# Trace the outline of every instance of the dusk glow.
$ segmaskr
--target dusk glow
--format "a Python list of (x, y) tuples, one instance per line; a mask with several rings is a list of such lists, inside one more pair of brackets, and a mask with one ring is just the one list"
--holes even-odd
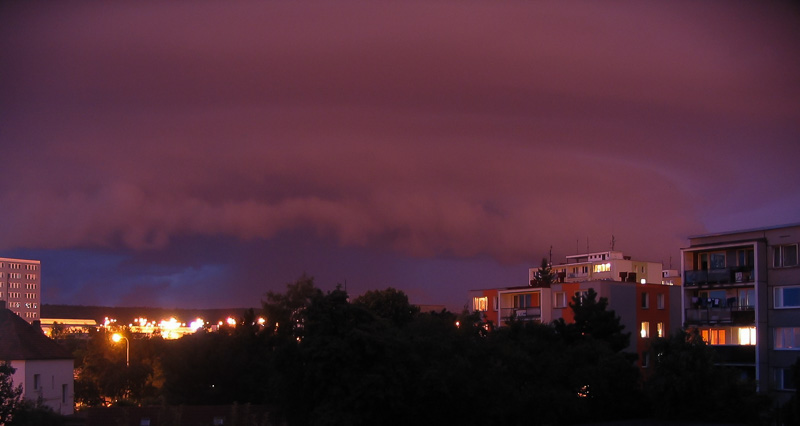
[(800, 222), (800, 13), (780, 2), (618, 2), (614, 3), (506, 2), (209, 2), (84, 3), (18, 2), (0, 7), (0, 153), (4, 178), (0, 182), (0, 255), (42, 260), (42, 304), (190, 307), (258, 307), (266, 290), (280, 291), (305, 272), (327, 291), (342, 283), (352, 296), (392, 286), (408, 293), (411, 303), (464, 307), (469, 289), (526, 284), (528, 271), (552, 250), (554, 263), (575, 252), (609, 250), (613, 234), (617, 251), (677, 268), (679, 251), (693, 234)]

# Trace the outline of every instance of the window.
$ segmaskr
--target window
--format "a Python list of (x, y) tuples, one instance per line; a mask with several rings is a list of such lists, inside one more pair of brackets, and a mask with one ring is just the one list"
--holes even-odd
[(564, 292), (557, 292), (555, 293), (554, 294), (554, 307), (557, 308), (565, 308), (567, 305), (566, 297), (566, 293)]
[(657, 325), (657, 337), (661, 338), (665, 337), (665, 327), (663, 322), (658, 322)]
[(665, 309), (665, 295), (663, 294), (657, 294), (657, 308), (661, 310)]
[(742, 327), (738, 329), (738, 345), (756, 345), (756, 327)]
[(774, 308), (795, 308), (800, 307), (800, 286), (796, 286), (792, 287), (778, 287), (774, 289)]
[(609, 263), (601, 263), (603, 264), (598, 264), (594, 265), (593, 272), (597, 273), (600, 272), (607, 272), (611, 270), (611, 264)]
[(574, 297), (579, 305), (581, 304), (584, 299), (588, 297), (588, 291), (576, 291), (574, 295)]
[(722, 345), (726, 344), (726, 334), (724, 329), (705, 329), (701, 331), (701, 335), (703, 339), (707, 344), (714, 345)]
[(9, 298), (20, 298), (20, 293), (16, 292), (8, 292)]
[(531, 294), (524, 294), (520, 295), (514, 295), (513, 300), (513, 307), (516, 308), (522, 308), (531, 306)]
[(31, 280), (36, 280), (36, 274), (26, 274), (26, 279)]
[(792, 267), (798, 265), (798, 248), (797, 244), (792, 244), (788, 245), (783, 245), (773, 246), (773, 266), (777, 268), (784, 267)]
[(488, 305), (488, 298), (486, 297), (474, 297), (473, 300), (473, 311), (482, 312), (484, 312), (488, 310), (487, 303)]
[(68, 385), (66, 384), (62, 384), (61, 389), (61, 400), (62, 404), (66, 404), (67, 402)]
[(648, 309), (649, 307), (649, 294), (646, 292), (642, 292), (641, 295), (641, 308), (644, 309)]
[(493, 309), (495, 312), (498, 311), (499, 305), (499, 300), (497, 296), (493, 297)]
[(643, 338), (649, 338), (650, 336), (650, 326), (648, 321), (643, 321), (642, 323), (641, 321), (640, 336)]
[(538, 293), (530, 293), (526, 294), (522, 294), (514, 295), (513, 302), (514, 303), (513, 307), (516, 308), (537, 307), (540, 306)]
[(755, 289), (740, 289), (738, 292), (738, 299), (739, 297), (738, 303), (740, 307), (751, 307), (751, 308), (755, 306)]
[(791, 350), (800, 350), (800, 327), (776, 327), (774, 330), (774, 349)]
[(795, 390), (797, 389), (792, 372), (792, 368), (774, 368), (774, 378), (775, 388), (779, 390)]
[(646, 352), (642, 352), (642, 365), (641, 363), (642, 368), (648, 368), (649, 366), (650, 355), (649, 351), (644, 351)]
[(754, 265), (754, 249), (741, 249), (737, 251), (737, 266), (750, 266)]
[(33, 388), (36, 390), (41, 390), (41, 381), (40, 374), (34, 374), (33, 377)]
[(710, 253), (710, 265), (711, 269), (725, 269), (726, 265), (725, 253)]

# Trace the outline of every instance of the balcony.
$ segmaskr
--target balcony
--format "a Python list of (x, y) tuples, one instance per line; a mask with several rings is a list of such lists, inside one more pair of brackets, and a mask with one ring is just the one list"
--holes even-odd
[(508, 321), (515, 317), (517, 320), (526, 321), (541, 321), (541, 307), (520, 307), (518, 308), (501, 308), (501, 321)]
[(722, 284), (752, 283), (754, 279), (753, 267), (733, 267), (708, 270), (690, 270), (684, 271), (684, 286), (689, 287), (706, 285), (711, 286)]
[(753, 306), (739, 306), (717, 307), (710, 306), (708, 307), (701, 307), (689, 308), (685, 310), (686, 323), (697, 325), (708, 324), (751, 325), (755, 323), (755, 312)]

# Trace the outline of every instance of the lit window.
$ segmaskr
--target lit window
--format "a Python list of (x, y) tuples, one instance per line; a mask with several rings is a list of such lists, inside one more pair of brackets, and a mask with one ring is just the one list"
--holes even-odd
[(644, 309), (648, 309), (649, 307), (649, 294), (646, 292), (642, 292), (641, 295), (641, 307)]
[(798, 248), (797, 244), (792, 244), (788, 245), (783, 245), (773, 246), (773, 266), (777, 268), (782, 267), (792, 267), (798, 265)]
[(777, 327), (774, 331), (775, 338), (774, 343), (774, 349), (793, 350), (800, 350), (800, 327)]
[(473, 299), (473, 310), (483, 312), (487, 311), (488, 299), (487, 297), (476, 297), (474, 298)]
[(657, 335), (659, 338), (663, 338), (665, 335), (665, 330), (664, 323), (662, 322), (658, 322), (657, 325)]
[(795, 308), (800, 307), (800, 286), (796, 286), (792, 287), (779, 287), (774, 289), (774, 308)]
[(603, 264), (598, 264), (594, 265), (593, 272), (597, 273), (600, 272), (607, 272), (611, 270), (611, 264), (609, 263), (601, 263)]
[(663, 294), (658, 294), (657, 297), (657, 308), (662, 310), (665, 309), (665, 295)]
[(742, 327), (738, 329), (738, 345), (756, 345), (756, 327)]
[(649, 338), (650, 336), (650, 326), (648, 321), (645, 321), (641, 322), (640, 336), (643, 338)]
[(714, 345), (724, 345), (726, 342), (724, 329), (705, 329), (701, 331), (701, 335), (703, 339), (707, 344)]

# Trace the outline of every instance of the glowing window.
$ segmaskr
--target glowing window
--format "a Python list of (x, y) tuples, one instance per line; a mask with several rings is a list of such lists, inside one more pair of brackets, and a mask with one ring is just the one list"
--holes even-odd
[(596, 273), (601, 272), (607, 272), (611, 270), (611, 264), (609, 263), (601, 263), (603, 264), (598, 264), (594, 265), (593, 271)]
[(741, 327), (738, 331), (738, 343), (741, 345), (756, 345), (756, 327)]
[(658, 322), (657, 325), (657, 335), (658, 337), (663, 338), (665, 335), (665, 327), (663, 322)]
[(708, 329), (701, 331), (701, 336), (705, 342), (711, 345), (723, 345), (726, 343), (725, 329)]
[(488, 298), (486, 297), (477, 297), (473, 298), (473, 310), (476, 311), (484, 312), (488, 310)]
[(643, 338), (649, 338), (650, 336), (650, 326), (648, 321), (645, 321), (641, 322), (640, 336)]

